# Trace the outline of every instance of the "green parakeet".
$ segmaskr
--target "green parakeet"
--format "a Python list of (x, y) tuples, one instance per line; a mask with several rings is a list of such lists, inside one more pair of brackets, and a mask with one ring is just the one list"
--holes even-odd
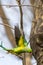
[(20, 46), (19, 48), (19, 46), (15, 48), (9, 49), (8, 49), (4, 47), (3, 46), (1, 43), (0, 47), (9, 52), (9, 53), (16, 54), (25, 53), (23, 52), (31, 53), (32, 51), (32, 49), (27, 47), (28, 46)]
[(32, 49), (30, 48), (28, 48), (27, 44), (28, 46), (28, 44), (25, 38), (25, 37), (20, 34), (19, 28), (15, 27), (15, 35), (17, 46), (16, 48), (8, 49), (2, 46), (2, 43), (0, 46), (1, 47), (5, 50), (9, 52), (9, 53), (16, 54), (14, 53), (19, 54), (17, 53), (21, 54), (20, 53), (28, 52), (28, 53), (32, 52)]

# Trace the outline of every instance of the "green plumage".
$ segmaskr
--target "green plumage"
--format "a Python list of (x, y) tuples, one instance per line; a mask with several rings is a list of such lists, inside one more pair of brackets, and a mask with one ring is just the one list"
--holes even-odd
[(2, 45), (1, 43), (0, 47), (9, 52), (9, 53), (16, 54), (25, 53), (23, 52), (31, 53), (32, 51), (32, 49), (27, 47), (28, 46), (22, 46), (24, 47), (20, 46), (22, 47), (11, 48), (13, 49), (8, 49), (2, 46)]
[(2, 46), (2, 41), (0, 47), (9, 52), (10, 53), (15, 54), (19, 54), (17, 53), (21, 54), (20, 53), (28, 52), (26, 53), (31, 53), (32, 51), (32, 49), (30, 48), (28, 48), (28, 44), (25, 38), (25, 37), (20, 34), (19, 28), (15, 27), (15, 35), (17, 46), (16, 48), (8, 49)]

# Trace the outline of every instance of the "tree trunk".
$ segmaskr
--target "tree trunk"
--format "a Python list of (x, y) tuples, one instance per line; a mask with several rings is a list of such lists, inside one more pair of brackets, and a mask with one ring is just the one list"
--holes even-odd
[(34, 8), (34, 15), (35, 13), (34, 19), (32, 23), (32, 27), (30, 37), (30, 41), (31, 47), (33, 51), (33, 54), (37, 61), (37, 65), (43, 65), (43, 9), (42, 4), (43, 6), (42, 0), (35, 0), (33, 5), (38, 6), (40, 8), (38, 9), (39, 8)]

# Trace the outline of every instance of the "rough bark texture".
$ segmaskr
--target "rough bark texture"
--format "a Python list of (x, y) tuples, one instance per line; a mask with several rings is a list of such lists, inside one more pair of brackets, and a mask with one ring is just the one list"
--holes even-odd
[(39, 7), (39, 10), (38, 8), (34, 8), (34, 19), (32, 23), (32, 27), (30, 37), (30, 41), (31, 47), (33, 51), (33, 54), (37, 61), (37, 65), (43, 65), (43, 0), (35, 0), (31, 1), (32, 5), (33, 3), (34, 5)]

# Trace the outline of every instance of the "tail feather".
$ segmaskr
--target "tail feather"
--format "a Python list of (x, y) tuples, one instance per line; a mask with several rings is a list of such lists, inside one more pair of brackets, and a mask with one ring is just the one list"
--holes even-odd
[(0, 47), (7, 51), (7, 50), (2, 44), (3, 42), (1, 40), (1, 44)]

